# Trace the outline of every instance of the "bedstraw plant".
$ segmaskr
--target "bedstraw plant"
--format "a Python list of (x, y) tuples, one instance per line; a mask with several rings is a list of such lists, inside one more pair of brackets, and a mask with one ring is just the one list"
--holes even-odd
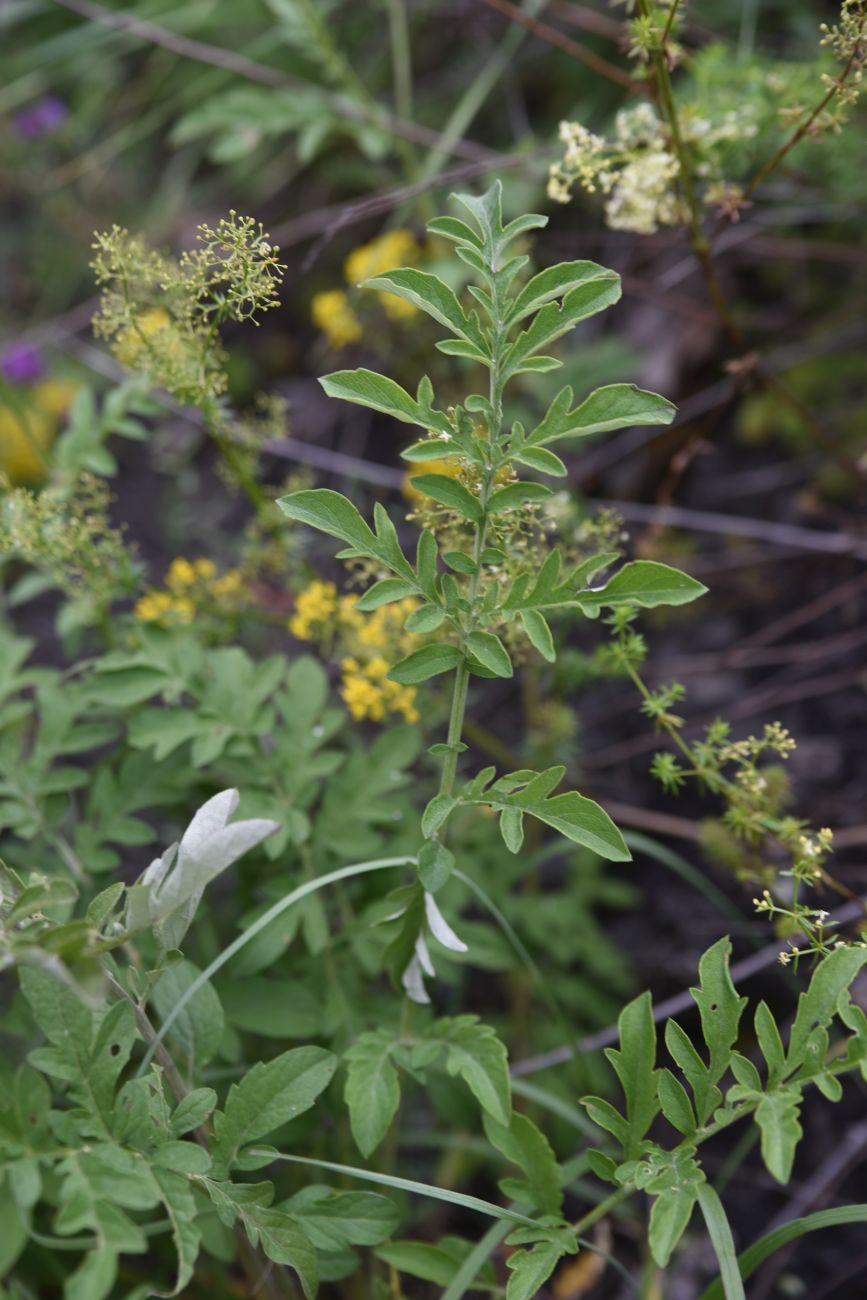
[[(664, 397), (618, 382), (577, 401), (566, 385), (532, 428), (509, 415), (512, 380), (559, 366), (548, 347), (620, 297), (618, 275), (588, 260), (532, 271), (522, 246), (544, 216), (503, 221), (499, 183), (481, 197), (459, 196), (465, 213), (429, 223), (474, 276), (465, 302), (432, 272), (414, 266), (377, 273), (366, 286), (429, 315), (449, 333), (437, 348), (488, 377), (458, 405), (438, 406), (428, 377), (413, 396), (390, 378), (361, 368), (324, 377), (325, 391), (423, 431), (401, 455), (429, 467), (412, 479), (421, 531), (412, 557), (381, 503), (370, 523), (337, 491), (305, 488), (280, 498), (284, 515), (340, 541), (340, 555), (367, 583), (351, 618), (388, 609), (400, 623), (388, 642), (403, 656), (384, 666), (406, 720), (364, 748), (343, 733), (347, 718), (329, 705), (326, 675), (312, 658), (252, 660), (240, 647), (203, 645), (195, 628), (223, 576), (207, 559), (174, 561), (164, 591), (143, 596), (118, 648), (67, 673), (27, 666), (28, 642), (6, 637), (0, 667), (0, 826), (8, 835), (12, 866), (0, 865), (0, 971), (17, 971), (21, 989), (3, 1026), (12, 1041), (45, 1037), (17, 1069), (0, 1064), (1, 1300), (30, 1300), (32, 1278), (63, 1300), (141, 1300), (150, 1295), (208, 1294), (238, 1264), (250, 1296), (399, 1300), (429, 1283), (447, 1300), (478, 1292), (534, 1300), (563, 1260), (585, 1249), (628, 1271), (586, 1233), (634, 1194), (649, 1197), (649, 1267), (665, 1270), (698, 1207), (719, 1266), (702, 1300), (743, 1300), (743, 1279), (777, 1246), (817, 1227), (867, 1219), (865, 1206), (846, 1206), (793, 1222), (736, 1255), (732, 1228), (701, 1161), (702, 1146), (742, 1120), (755, 1122), (767, 1171), (782, 1184), (790, 1178), (808, 1088), (836, 1102), (847, 1074), (867, 1075), (867, 1017), (848, 992), (867, 961), (867, 945), (829, 938), (812, 912), (790, 910), (812, 948), (812, 970), (786, 1033), (761, 1001), (747, 1035), (723, 937), (700, 958), (694, 1032), (668, 1021), (661, 1060), (650, 994), (632, 999), (619, 1016), (619, 1046), (606, 1053), (623, 1100), (585, 1096), (583, 1115), (560, 1094), (513, 1079), (501, 1037), (453, 995), (446, 1015), (432, 957), (478, 965), (472, 920), (455, 917), (455, 884), (496, 919), (556, 1016), (563, 1014), (516, 931), (478, 879), (484, 856), (522, 855), (527, 818), (585, 855), (620, 864), (631, 856), (624, 837), (602, 807), (576, 790), (560, 790), (566, 768), (472, 771), (465, 721), (474, 684), (508, 678), (526, 655), (555, 661), (560, 620), (604, 616), (613, 626), (615, 659), (644, 695), (644, 712), (675, 740), (677, 689), (648, 690), (639, 674), (643, 643), (632, 622), (644, 610), (693, 602), (705, 588), (678, 569), (601, 548), (577, 561), (554, 546), (540, 555), (539, 509), (567, 470), (555, 447), (638, 423), (669, 424), (675, 409)], [(224, 271), (204, 258), (174, 265), (168, 318), (147, 297), (167, 275), (163, 261), (130, 298), (124, 291), (127, 254), (143, 276), (150, 256), (118, 231), (101, 243), (115, 345), (167, 383), (161, 359), (184, 369), (176, 390), (220, 415), (204, 338), (232, 300), (241, 316), (272, 301), (272, 249), (257, 226), (222, 226)], [(827, 835), (807, 854), (800, 826), (774, 823), (756, 764), (766, 747), (783, 756), (788, 737), (772, 727), (759, 742), (732, 742), (721, 723), (705, 742), (654, 763), (668, 789), (692, 775), (726, 798), (732, 831), (773, 830), (798, 853), (792, 888), (808, 885), (828, 854)], [(399, 1173), (399, 1109), (406, 1089), (424, 1090), (437, 1137), (463, 1148), (480, 1114), (476, 1146), (506, 1166), (497, 1201)], [(408, 786), (428, 680), (442, 677), (451, 689), (446, 734), (430, 748), (439, 776), (416, 828)], [(188, 804), (210, 792), (180, 837), (146, 867), (93, 893), (92, 878), (121, 867), (121, 849), (154, 841), (153, 810)], [(477, 1243), (450, 1234), (435, 1242), (399, 1235), (400, 1220), (418, 1196), (494, 1221)], [(240, 860), (259, 862), (254, 901), (230, 942), (216, 928), (221, 877)], [(337, 588), (323, 583), (293, 618), (300, 636), (338, 606)], [(468, 823), (498, 833), (495, 849), (466, 852)], [(513, 1103), (513, 1094), (552, 1121), (548, 1133)], [(354, 695), (343, 693), (353, 717), (376, 716)], [(512, 1248), (499, 1275), (490, 1259), (503, 1243)], [(269, 968), (290, 959), (293, 978), (272, 978)], [(222, 298), (223, 273), (244, 291)], [(94, 772), (72, 760), (97, 750)], [(160, 1236), (173, 1244), (170, 1273)]]

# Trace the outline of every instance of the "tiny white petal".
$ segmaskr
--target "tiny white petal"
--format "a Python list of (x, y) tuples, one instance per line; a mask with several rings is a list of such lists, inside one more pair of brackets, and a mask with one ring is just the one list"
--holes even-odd
[(423, 972), (431, 977), (435, 977), (436, 973), (432, 963), (424, 934), (420, 933), (417, 938), (415, 948), (415, 953)]
[(422, 973), (418, 958), (415, 954), (403, 973), (401, 981), (409, 999), (418, 1004), (429, 1004), (430, 999), (425, 989)]
[(448, 924), (440, 911), (432, 894), (425, 892), (425, 907), (428, 924), (433, 935), (444, 947), (457, 952), (468, 952), (468, 947), (457, 936)]

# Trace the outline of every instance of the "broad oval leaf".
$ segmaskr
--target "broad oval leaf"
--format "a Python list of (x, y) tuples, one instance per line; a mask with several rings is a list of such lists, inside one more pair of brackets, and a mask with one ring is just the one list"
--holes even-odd
[(467, 318), (453, 290), (440, 279), (431, 273), (414, 268), (401, 268), (373, 277), (363, 282), (361, 286), (396, 295), (429, 315), (463, 339), (485, 352), (484, 340), (477, 323)]
[(446, 475), (434, 474), (422, 474), (411, 477), (412, 487), (431, 497), (438, 502), (456, 511), (469, 520), (477, 523), (481, 521), (483, 514), (480, 502), (460, 483), (455, 479)]
[(454, 668), (463, 660), (463, 654), (457, 647), (447, 644), (422, 646), (393, 667), (388, 674), (388, 678), (403, 685), (414, 685)]
[(513, 666), (508, 653), (499, 638), (494, 633), (483, 631), (477, 631), (470, 634), (466, 639), (466, 646), (475, 658), (498, 677), (507, 678), (513, 676)]
[(515, 482), (507, 485), (494, 492), (487, 503), (487, 514), (493, 514), (520, 507), (527, 502), (542, 501), (551, 495), (551, 489), (544, 485), (532, 482)]
[(372, 611), (384, 605), (398, 601), (417, 594), (415, 586), (405, 580), (396, 578), (386, 578), (377, 582), (360, 596), (356, 603), (355, 608), (362, 612)]
[(508, 315), (508, 323), (513, 324), (550, 302), (565, 295), (588, 281), (598, 281), (601, 272), (610, 276), (615, 274), (590, 261), (572, 261), (560, 263), (535, 274), (518, 295)]
[(376, 554), (378, 549), (377, 539), (356, 508), (345, 496), (329, 489), (311, 489), (293, 493), (278, 499), (277, 504), (289, 518), (308, 525), (337, 538), (365, 553)]
[(398, 384), (388, 377), (364, 368), (338, 371), (320, 378), (319, 382), (328, 396), (371, 408), (401, 421), (451, 436), (451, 427), (446, 416), (441, 412), (435, 411), (415, 400)]
[(689, 603), (705, 593), (707, 588), (687, 574), (660, 562), (639, 560), (626, 563), (600, 590), (579, 592), (575, 598), (580, 607), (588, 612), (595, 612), (604, 607), (612, 608), (624, 605), (652, 608), (662, 605), (677, 606)]

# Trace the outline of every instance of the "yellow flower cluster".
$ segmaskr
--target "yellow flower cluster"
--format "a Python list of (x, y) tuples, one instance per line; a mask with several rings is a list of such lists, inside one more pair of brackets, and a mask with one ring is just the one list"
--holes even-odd
[[(344, 276), (348, 284), (355, 285), (400, 266), (412, 265), (420, 259), (421, 250), (413, 234), (405, 229), (397, 229), (386, 233), (355, 249), (347, 258), (344, 265)], [(400, 319), (413, 314), (416, 309), (409, 303), (388, 293), (380, 292), (378, 297), (390, 319)]]
[[(345, 260), (343, 271), (347, 284), (354, 286), (367, 279), (400, 266), (413, 265), (421, 259), (423, 251), (412, 233), (405, 229), (397, 229), (383, 234), (352, 251)], [(325, 335), (331, 347), (338, 349), (361, 339), (363, 331), (361, 323), (353, 308), (346, 292), (342, 290), (331, 290), (314, 295), (311, 306), (312, 321)], [(409, 303), (389, 293), (379, 292), (377, 296), (388, 317), (395, 321), (413, 315), (416, 309)]]
[(311, 313), (313, 322), (326, 337), (331, 347), (337, 350), (361, 339), (362, 335), (361, 325), (349, 302), (346, 293), (340, 289), (317, 293), (312, 300)]
[(435, 474), (452, 478), (459, 478), (462, 465), (459, 457), (447, 457), (437, 460), (412, 462), (404, 477), (402, 488), (403, 495), (411, 501), (416, 502), (430, 499), (413, 484), (413, 479), (421, 475)]
[(314, 580), (297, 596), (295, 613), (289, 623), (289, 629), (298, 639), (313, 641), (341, 655), (341, 695), (352, 717), (359, 721), (366, 719), (381, 722), (389, 715), (399, 714), (408, 722), (418, 722), (419, 714), (415, 706), (416, 689), (387, 680), (387, 675), (391, 664), (408, 654), (417, 644), (416, 638), (404, 630), (404, 622), (417, 606), (417, 601), (409, 598), (383, 606), (367, 615), (358, 611), (356, 595), (339, 596), (334, 583)]
[(115, 349), (117, 360), (125, 366), (133, 367), (141, 355), (143, 347), (147, 347), (154, 336), (167, 329), (172, 324), (169, 315), (163, 308), (153, 308), (144, 312), (139, 318), (135, 325), (123, 331), (118, 337)]
[(390, 664), (381, 656), (376, 656), (365, 663), (359, 661), (352, 657), (345, 657), (341, 663), (343, 678), (341, 695), (352, 717), (359, 721), (368, 718), (374, 721), (383, 721), (387, 713), (400, 713), (407, 722), (417, 722), (420, 716), (415, 705), (416, 691), (414, 687), (403, 686), (387, 679)]
[(296, 600), (295, 614), (289, 622), (289, 629), (296, 638), (303, 640), (319, 640), (336, 613), (338, 605), (337, 589), (333, 582), (312, 581), (298, 596)]
[(78, 384), (65, 380), (46, 380), (35, 385), (22, 400), (22, 409), (0, 403), (0, 473), (16, 487), (37, 484), (45, 479), (48, 466), (46, 454), (78, 390)]
[(190, 624), (198, 610), (206, 610), (218, 604), (221, 612), (233, 612), (244, 604), (244, 579), (239, 569), (229, 569), (220, 576), (213, 561), (207, 558), (199, 558), (191, 561), (181, 556), (173, 560), (167, 574), (165, 590), (150, 590), (137, 601), (133, 614), (141, 621)]

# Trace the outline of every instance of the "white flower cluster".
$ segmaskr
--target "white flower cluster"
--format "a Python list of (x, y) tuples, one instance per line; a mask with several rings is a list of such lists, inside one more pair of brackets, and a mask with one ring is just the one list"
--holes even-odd
[(577, 182), (589, 193), (595, 192), (601, 157), (608, 147), (604, 139), (593, 134), (577, 122), (561, 121), (559, 131), (559, 139), (566, 145), (563, 162), (553, 164), (550, 169), (547, 189), (548, 197), (557, 202), (566, 203), (571, 199), (571, 187)]
[(629, 231), (640, 234), (653, 234), (661, 226), (678, 225), (682, 219), (682, 204), (672, 185), (679, 174), (679, 165), (676, 159), (664, 149), (644, 151), (620, 171), (605, 205), (606, 221), (610, 228)]
[(601, 189), (606, 196), (605, 210), (608, 227), (644, 234), (654, 233), (661, 225), (676, 225), (683, 219), (682, 204), (673, 187), (679, 172), (679, 163), (670, 151), (659, 119), (651, 104), (644, 103), (618, 113), (615, 122), (615, 139), (611, 143), (592, 133), (578, 123), (561, 122), (559, 135), (566, 148), (563, 160), (553, 165), (549, 172), (548, 194), (553, 200), (565, 203), (571, 198), (572, 187), (577, 183), (589, 194)]

